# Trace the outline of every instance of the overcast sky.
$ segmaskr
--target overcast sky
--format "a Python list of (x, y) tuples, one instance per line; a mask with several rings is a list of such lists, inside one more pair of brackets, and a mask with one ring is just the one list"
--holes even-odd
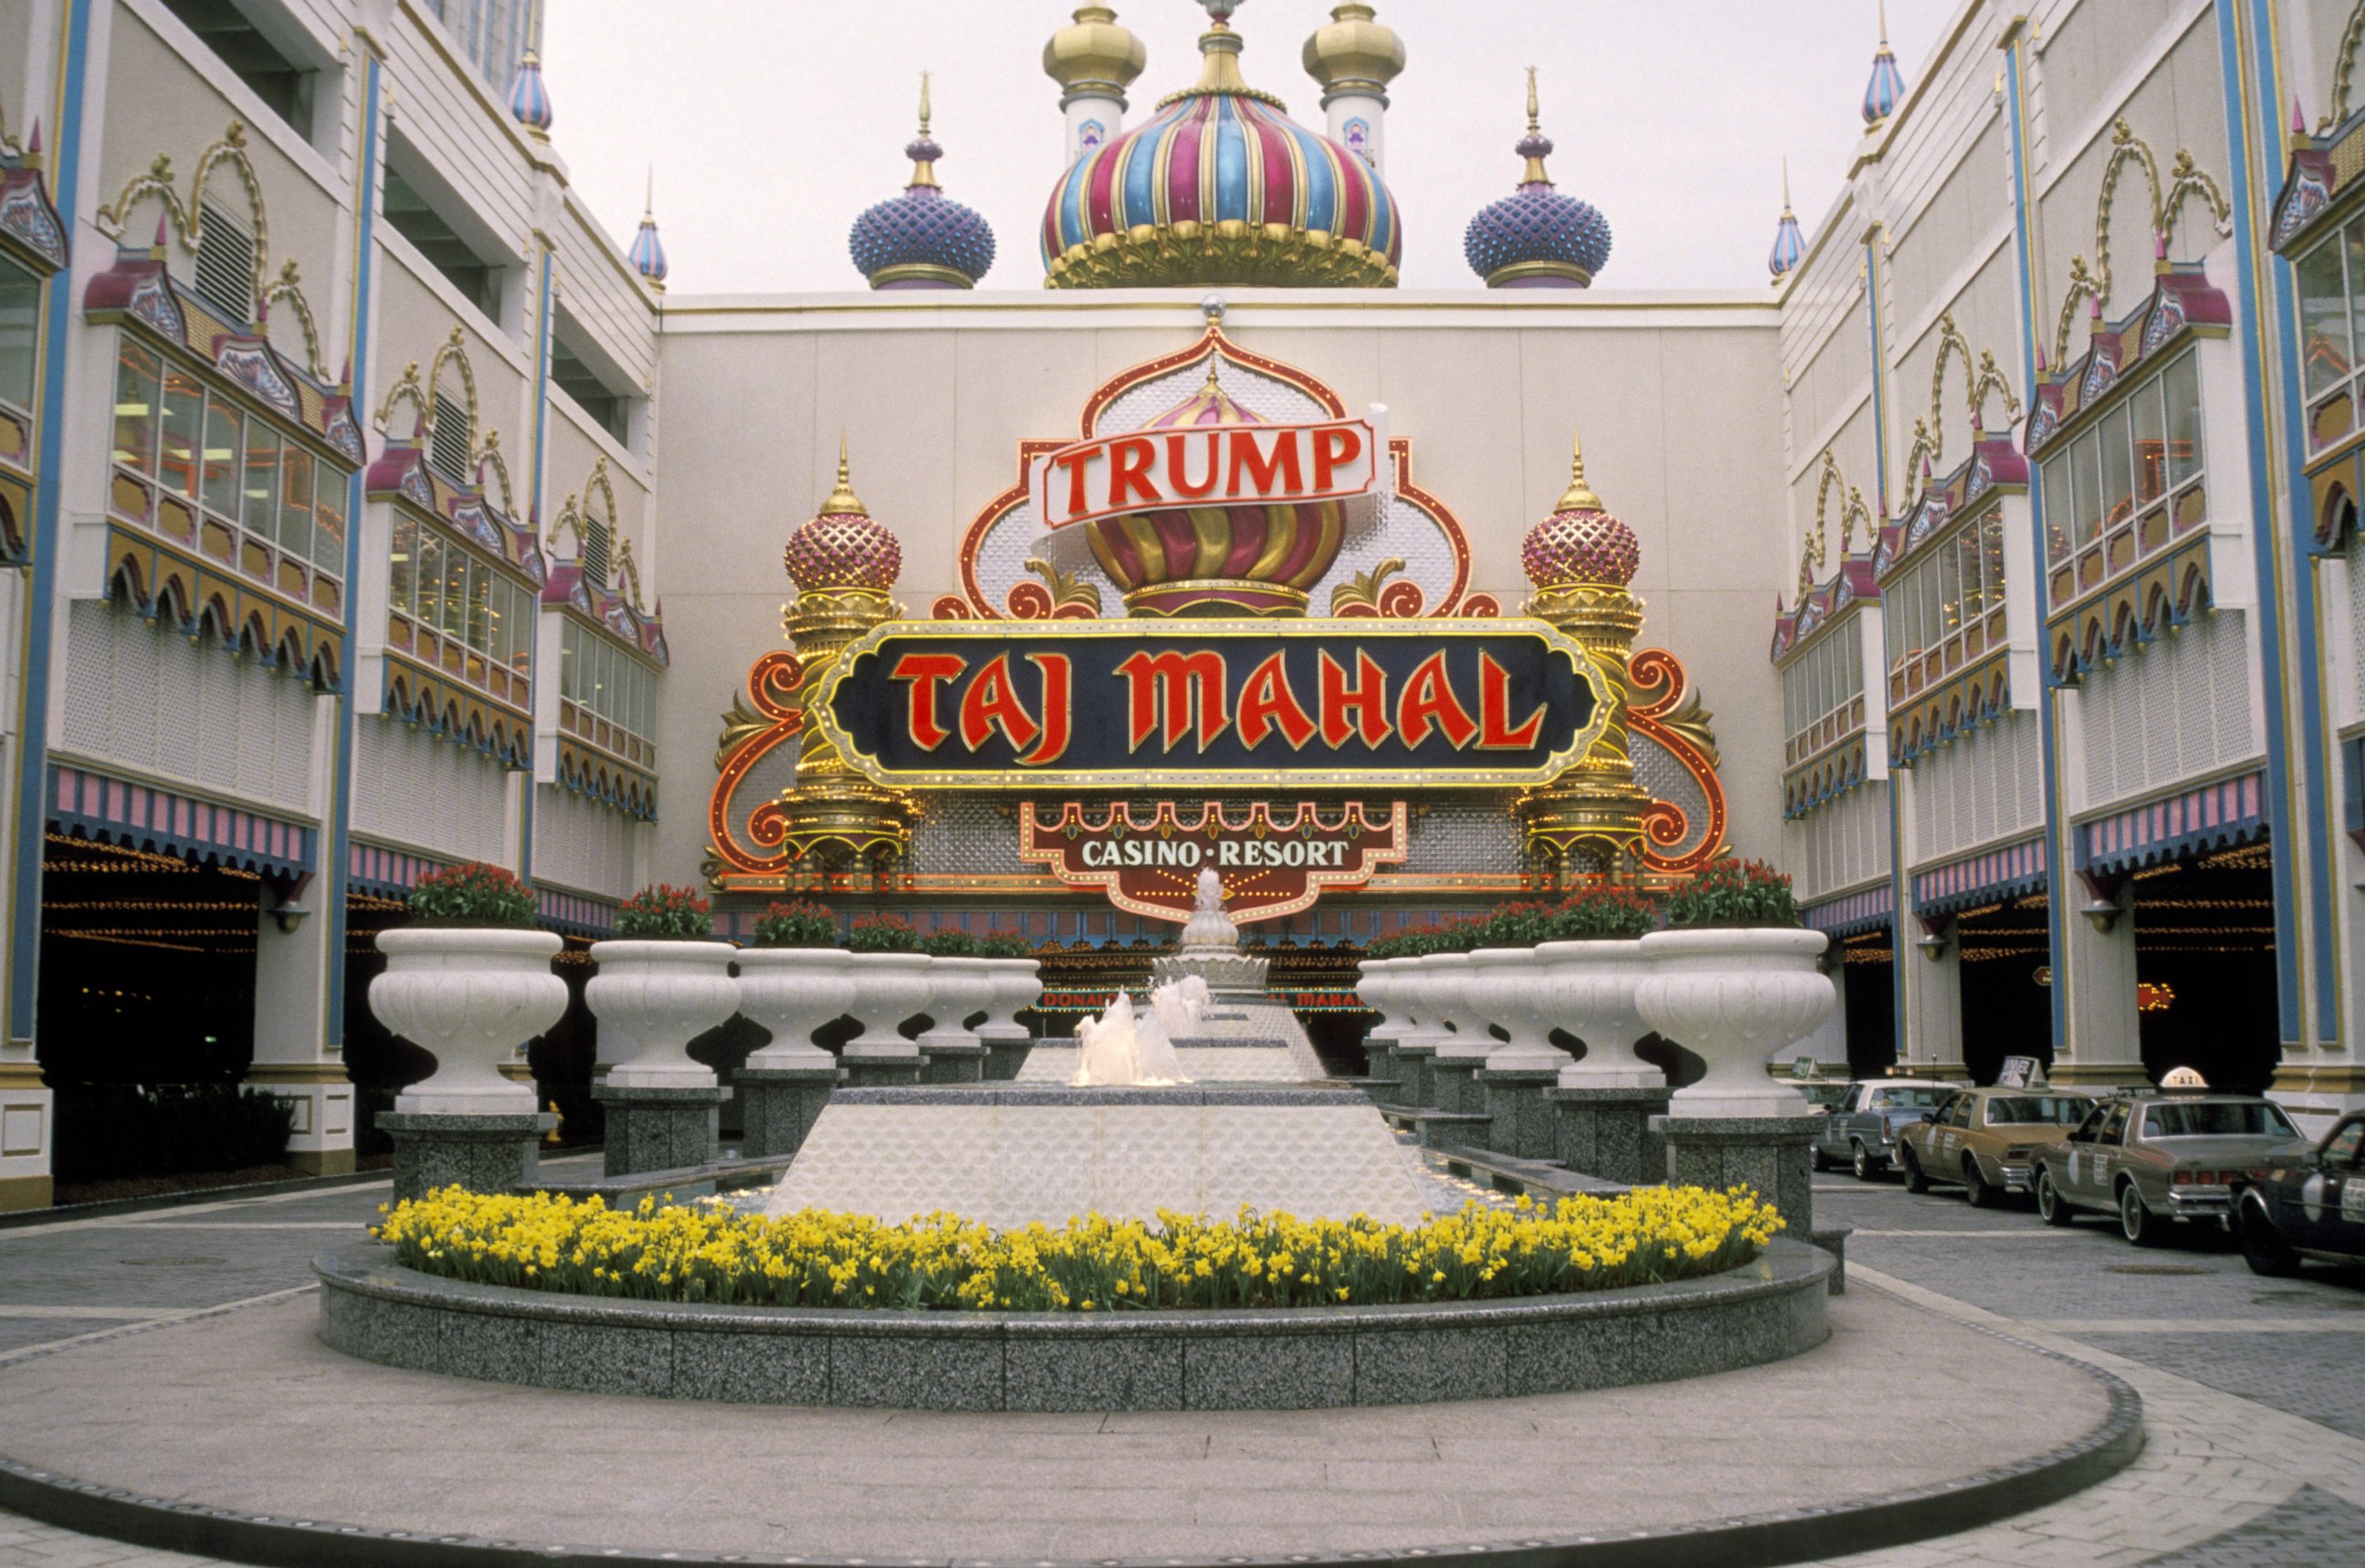
[[(1038, 221), (1064, 157), (1059, 88), (1040, 70), (1042, 45), (1072, 7), (1042, 0), (547, 0), (544, 59), (557, 146), (580, 193), (621, 241), (629, 241), (653, 166), (658, 218), (672, 268), (669, 295), (858, 289), (846, 235), (860, 210), (902, 188), (921, 70), (930, 70), (944, 186), (989, 218), (999, 248), (984, 289), (1039, 289)], [(1471, 214), (1512, 188), (1521, 165), (1510, 150), (1524, 127), (1522, 68), (1537, 65), (1554, 183), (1600, 207), (1616, 236), (1602, 288), (1713, 288), (1760, 286), (1780, 199), (1780, 159), (1788, 154), (1795, 207), (1810, 236), (1863, 137), (1859, 108), (1877, 39), (1876, 0), (1374, 0), (1379, 17), (1403, 37), (1409, 61), (1390, 92), (1387, 176), (1406, 221), (1403, 285), (1425, 289), (1476, 286), (1461, 252)], [(1323, 129), (1318, 89), (1298, 63), (1304, 39), (1328, 16), (1329, 0), (1244, 0), (1236, 16), (1248, 82), (1283, 99), (1299, 123)], [(1149, 64), (1129, 95), (1128, 127), (1141, 122), (1160, 96), (1195, 80), (1205, 13), (1194, 0), (1115, 0), (1120, 20), (1146, 40)], [(1964, 0), (1888, 0), (1889, 38), (1910, 87)]]

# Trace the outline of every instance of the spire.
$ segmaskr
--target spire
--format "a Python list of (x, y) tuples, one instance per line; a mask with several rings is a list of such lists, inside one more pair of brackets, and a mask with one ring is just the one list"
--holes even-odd
[(654, 177), (652, 165), (648, 172), (644, 212), (628, 254), (628, 260), (637, 273), (661, 293), (669, 269), (667, 260), (654, 217)]
[(930, 135), (931, 106), (929, 73), (922, 72), (921, 78), (917, 136), (904, 150), (905, 155), (913, 161), (913, 170), (906, 189), (940, 188), (933, 166), (936, 160), (943, 156), (943, 149)]
[(1554, 143), (1541, 131), (1536, 66), (1527, 66), (1526, 133), (1515, 146), (1515, 151), (1527, 161), (1520, 183), (1522, 187), (1551, 186), (1552, 183), (1546, 172), (1544, 159), (1553, 151)]
[(1571, 475), (1570, 484), (1555, 504), (1555, 512), (1592, 511), (1598, 512), (1605, 510), (1599, 498), (1590, 488), (1586, 477), (1580, 440), (1573, 431)]
[(1792, 208), (1786, 156), (1782, 163), (1783, 206), (1772, 248), (1768, 259), (1769, 272), (1777, 282), (1799, 265), (1804, 255), (1803, 236)]
[(513, 78), (507, 101), (510, 111), (535, 140), (546, 142), (554, 117), (551, 100), (544, 80), (534, 40), (539, 37), (540, 0), (535, 0), (529, 9), (525, 46)]
[(1210, 15), (1210, 27), (1197, 40), (1204, 59), (1201, 76), (1191, 91), (1194, 94), (1247, 94), (1250, 90), (1239, 70), (1238, 59), (1243, 46), (1239, 38), (1230, 28), (1227, 20), (1241, 0), (1198, 0)]
[(1862, 116), (1868, 130), (1877, 129), (1896, 108), (1904, 96), (1905, 86), (1886, 35), (1885, 0), (1881, 0), (1879, 10), (1879, 41), (1862, 106)]
[(842, 430), (835, 487), (818, 510), (822, 516), (844, 515), (868, 516), (867, 509), (851, 489), (846, 439)]

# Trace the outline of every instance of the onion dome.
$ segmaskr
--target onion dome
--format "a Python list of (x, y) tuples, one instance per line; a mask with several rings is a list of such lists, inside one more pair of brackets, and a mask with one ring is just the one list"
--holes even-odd
[(1138, 36), (1115, 22), (1115, 11), (1104, 5), (1085, 5), (1075, 9), (1071, 25), (1059, 28), (1045, 45), (1042, 58), (1043, 71), (1063, 87), (1061, 107), (1080, 98), (1111, 99), (1124, 106), (1124, 91), (1145, 68), (1147, 50)]
[(546, 141), (554, 118), (553, 108), (536, 51), (530, 48), (522, 53), (509, 93), (508, 106), (510, 113), (535, 140)]
[(1786, 159), (1783, 173), (1784, 205), (1768, 260), (1769, 270), (1774, 279), (1779, 280), (1800, 263), (1805, 252), (1802, 232), (1791, 207), (1788, 178)]
[(661, 293), (669, 269), (667, 257), (653, 213), (653, 175), (652, 172), (643, 219), (626, 257), (635, 272)]
[(1571, 482), (1555, 505), (1553, 512), (1530, 531), (1523, 541), (1522, 562), (1527, 577), (1540, 591), (1584, 586), (1626, 588), (1639, 568), (1639, 543), (1630, 527), (1608, 512), (1586, 481), (1581, 448), (1573, 442)]
[[(1123, 593), (1129, 613), (1151, 617), (1304, 615), (1311, 590), (1335, 562), (1344, 536), (1344, 503), (1333, 500), (1271, 505), (1249, 504), (1161, 509), (1101, 519), (1085, 525), (1092, 554)], [(1217, 379), (1218, 356), (1211, 352), (1206, 380), (1199, 389), (1144, 428), (1172, 432), (1265, 422), (1226, 395)], [(1203, 454), (1185, 438), (1181, 470), (1186, 476), (1204, 464), (1212, 476), (1216, 435)]]
[(1489, 287), (1586, 287), (1607, 262), (1613, 243), (1608, 224), (1590, 203), (1556, 192), (1543, 164), (1555, 144), (1541, 131), (1534, 67), (1528, 70), (1527, 131), (1514, 149), (1527, 162), (1515, 194), (1489, 205), (1472, 219), (1465, 232), (1465, 259)]
[(1318, 28), (1306, 41), (1301, 58), (1305, 71), (1325, 88), (1321, 103), (1327, 107), (1334, 97), (1345, 95), (1368, 96), (1386, 104), (1386, 85), (1403, 70), (1407, 58), (1405, 47), (1393, 29), (1376, 21), (1373, 6), (1357, 1), (1334, 6), (1330, 22)]
[(1395, 200), (1368, 163), (1344, 147), (1288, 119), (1282, 100), (1247, 86), (1237, 67), (1242, 41), (1225, 21), (1236, 0), (1203, 0), (1216, 17), (1200, 40), (1204, 69), (1196, 85), (1161, 100), (1157, 115), (1078, 158), (1050, 196), (1040, 238), (1049, 286), (1061, 288), (1181, 285), (1395, 286), (1402, 241)]
[(857, 218), (848, 237), (851, 258), (874, 289), (915, 288), (970, 288), (991, 267), (996, 252), (992, 231), (984, 218), (970, 207), (943, 196), (933, 167), (944, 151), (929, 134), (930, 106), (927, 73), (923, 73), (918, 135), (903, 151), (913, 162), (913, 174), (903, 195), (871, 207)]
[(1894, 111), (1904, 96), (1905, 85), (1886, 36), (1885, 0), (1880, 10), (1880, 39), (1862, 106), (1862, 116), (1868, 129), (1877, 128)]
[(835, 487), (813, 518), (790, 533), (784, 554), (785, 569), (801, 592), (855, 589), (883, 593), (891, 588), (901, 569), (901, 546), (893, 532), (872, 518), (851, 489), (846, 445), (842, 436)]

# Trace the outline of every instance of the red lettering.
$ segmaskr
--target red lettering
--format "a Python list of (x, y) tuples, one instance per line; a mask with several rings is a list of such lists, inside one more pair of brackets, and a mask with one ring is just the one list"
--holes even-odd
[(1294, 749), (1302, 747), (1317, 728), (1291, 690), (1281, 652), (1275, 651), (1255, 667), (1245, 682), (1235, 721), (1242, 744), (1251, 748), (1260, 744), (1267, 733), (1277, 728)]
[(891, 678), (912, 683), (907, 693), (907, 733), (916, 745), (933, 752), (949, 734), (936, 718), (936, 683), (958, 678), (967, 667), (967, 660), (952, 654), (907, 654), (898, 660)]
[(1091, 459), (1101, 454), (1094, 448), (1060, 453), (1054, 457), (1055, 465), (1068, 472), (1070, 484), (1067, 515), (1072, 518), (1090, 510), (1084, 486)]
[(1407, 745), (1419, 747), (1433, 727), (1457, 749), (1466, 746), (1479, 729), (1453, 692), (1445, 667), (1445, 652), (1440, 649), (1426, 657), (1408, 678), (1399, 700), (1395, 726)]
[(1545, 711), (1541, 703), (1516, 728), (1508, 723), (1509, 676), (1507, 670), (1483, 651), (1480, 657), (1481, 685), (1481, 737), (1478, 744), (1481, 750), (1526, 750), (1536, 745)]
[(1164, 499), (1149, 481), (1149, 470), (1155, 459), (1155, 446), (1149, 438), (1136, 436), (1117, 440), (1107, 448), (1110, 463), (1108, 505), (1112, 510), (1127, 505), (1126, 491), (1131, 490), (1142, 503), (1155, 505)]
[(1295, 430), (1279, 431), (1271, 454), (1261, 456), (1252, 428), (1235, 428), (1231, 437), (1230, 462), (1225, 495), (1235, 498), (1241, 494), (1240, 483), (1244, 471), (1253, 487), (1251, 494), (1261, 497), (1272, 494), (1276, 476), (1282, 479), (1285, 494), (1302, 493), (1303, 486)]
[(1040, 728), (1017, 698), (1012, 681), (1005, 653), (987, 663), (970, 685), (961, 702), (960, 722), (962, 739), (974, 753), (999, 729), (1016, 751), (1024, 754), (1040, 734)]
[(1017, 759), (1021, 767), (1041, 767), (1060, 759), (1069, 745), (1071, 733), (1072, 673), (1070, 656), (1061, 654), (1030, 654), (1026, 657), (1040, 669), (1043, 678), (1042, 719), (1043, 732), (1039, 745)]
[(1386, 714), (1386, 674), (1366, 651), (1356, 650), (1358, 684), (1348, 687), (1344, 669), (1325, 650), (1318, 655), (1320, 729), (1325, 745), (1336, 751), (1352, 735), (1359, 734), (1366, 747), (1376, 748), (1392, 732)]
[(1226, 710), (1227, 668), (1222, 655), (1210, 650), (1194, 653), (1163, 652), (1138, 651), (1115, 667), (1128, 684), (1129, 748), (1137, 750), (1162, 726), (1164, 746), (1171, 751), (1196, 722), (1200, 748), (1204, 750), (1228, 724)]
[(1208, 460), (1205, 481), (1194, 485), (1188, 479), (1185, 455), (1192, 435), (1182, 433), (1170, 434), (1167, 438), (1167, 482), (1169, 489), (1181, 498), (1205, 497), (1215, 488), (1221, 464), (1219, 432), (1211, 430), (1203, 433)]
[(1338, 467), (1356, 461), (1362, 452), (1362, 436), (1352, 429), (1334, 427), (1315, 431), (1314, 473), (1314, 488), (1317, 493), (1331, 488), (1334, 471)]

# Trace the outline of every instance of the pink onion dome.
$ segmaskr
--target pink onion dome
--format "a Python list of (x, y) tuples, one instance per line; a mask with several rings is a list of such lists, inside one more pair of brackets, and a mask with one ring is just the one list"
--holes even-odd
[[(1344, 537), (1344, 503), (1336, 500), (1165, 508), (1101, 519), (1086, 525), (1093, 554), (1111, 580), (1123, 591), (1130, 613), (1151, 616), (1303, 615), (1312, 589), (1335, 562)], [(1199, 389), (1144, 428), (1171, 431), (1266, 422), (1228, 397), (1216, 379), (1219, 356), (1210, 353), (1206, 380)], [(1205, 462), (1211, 487), (1216, 456), (1192, 453), (1182, 466), (1186, 474)]]
[(1573, 450), (1571, 483), (1556, 503), (1553, 512), (1529, 532), (1522, 544), (1523, 567), (1532, 585), (1547, 590), (1581, 586), (1606, 586), (1622, 588), (1631, 583), (1639, 567), (1639, 542), (1630, 527), (1608, 512), (1586, 481), (1581, 448)]
[(851, 489), (845, 444), (842, 438), (835, 486), (815, 516), (790, 533), (784, 554), (786, 571), (801, 593), (851, 588), (882, 593), (892, 588), (901, 568), (901, 547), (894, 532), (869, 516), (866, 508)]

